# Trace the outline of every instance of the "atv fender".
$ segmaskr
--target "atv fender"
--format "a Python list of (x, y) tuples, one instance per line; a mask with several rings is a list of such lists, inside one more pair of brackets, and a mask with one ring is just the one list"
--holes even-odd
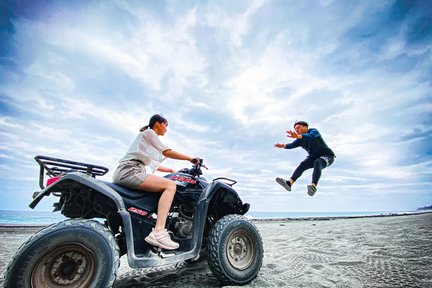
[(125, 206), (123, 200), (117, 192), (103, 182), (96, 179), (86, 174), (78, 172), (72, 172), (62, 177), (53, 184), (47, 187), (36, 197), (33, 200), (30, 204), (29, 207), (33, 209), (36, 207), (43, 197), (48, 196), (53, 192), (59, 192), (61, 193), (65, 184), (68, 185), (68, 183), (78, 183), (88, 187), (108, 197), (114, 202), (117, 207), (119, 211), (125, 210)]
[(204, 191), (201, 195), (197, 202), (197, 210), (200, 214), (203, 213), (206, 215), (211, 214), (218, 219), (226, 215), (231, 214), (237, 214), (242, 215), (246, 214), (249, 209), (250, 204), (246, 203), (244, 205), (237, 192), (229, 185), (221, 181), (216, 180), (211, 183)]
[(81, 172), (72, 172), (62, 177), (53, 184), (47, 187), (36, 197), (34, 199), (29, 206), (33, 209), (36, 207), (43, 197), (48, 196), (52, 193), (61, 193), (66, 191), (67, 187), (77, 183), (91, 189), (97, 193), (100, 193), (112, 200), (117, 208), (117, 212), (120, 216), (123, 223), (123, 227), (125, 235), (128, 254), (128, 258), (137, 259), (134, 253), (133, 230), (130, 213), (126, 210), (124, 202), (119, 194), (105, 183)]

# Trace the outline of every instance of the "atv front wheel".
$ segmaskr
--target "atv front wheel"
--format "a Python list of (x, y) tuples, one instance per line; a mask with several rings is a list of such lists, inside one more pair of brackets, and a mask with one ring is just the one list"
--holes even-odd
[(261, 268), (263, 256), (263, 246), (261, 237), (256, 227), (244, 217), (240, 215), (227, 215), (219, 220), (213, 227), (209, 236), (209, 241), (207, 249), (207, 260), (210, 268), (214, 275), (224, 284), (242, 285), (246, 284), (255, 279), (258, 273)]
[(62, 287), (66, 288), (79, 287), (87, 287), (102, 288), (111, 287), (115, 279), (119, 263), (119, 249), (111, 231), (97, 221), (89, 220), (68, 220), (48, 226), (41, 230), (21, 246), (8, 266), (6, 273), (4, 287), (8, 288), (17, 287)]

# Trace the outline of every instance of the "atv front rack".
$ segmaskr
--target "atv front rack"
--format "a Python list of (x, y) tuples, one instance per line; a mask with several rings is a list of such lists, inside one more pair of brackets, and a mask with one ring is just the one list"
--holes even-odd
[(105, 175), (109, 170), (108, 168), (101, 166), (73, 161), (56, 158), (45, 156), (38, 155), (34, 158), (40, 166), (39, 183), (40, 188), (43, 189), (45, 188), (44, 183), (44, 176), (45, 174), (51, 178), (59, 177), (68, 173), (73, 172), (82, 172), (93, 177)]

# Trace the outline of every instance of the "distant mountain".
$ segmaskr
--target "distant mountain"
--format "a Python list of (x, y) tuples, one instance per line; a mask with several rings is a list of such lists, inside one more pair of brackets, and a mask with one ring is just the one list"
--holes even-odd
[(417, 211), (426, 210), (432, 210), (432, 205), (427, 206), (421, 207), (416, 209)]

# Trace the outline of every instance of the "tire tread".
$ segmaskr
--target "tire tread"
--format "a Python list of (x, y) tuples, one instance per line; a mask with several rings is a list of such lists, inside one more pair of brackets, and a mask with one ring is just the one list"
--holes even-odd
[(22, 254), (26, 253), (28, 248), (30, 247), (32, 243), (44, 237), (54, 231), (58, 230), (63, 229), (69, 226), (78, 226), (88, 228), (101, 234), (108, 241), (109, 245), (113, 248), (112, 259), (113, 267), (106, 287), (111, 287), (115, 280), (118, 272), (118, 268), (120, 263), (119, 256), (120, 251), (114, 236), (109, 229), (98, 222), (94, 220), (86, 219), (69, 219), (61, 222), (55, 223), (43, 228), (33, 235), (25, 242), (21, 245), (9, 263), (6, 270), (4, 280), (4, 288), (11, 288), (15, 287), (13, 283), (11, 285), (13, 286), (8, 286), (9, 278), (12, 277), (12, 271), (18, 260)]
[[(247, 284), (254, 279), (249, 279), (246, 281), (238, 281), (227, 276), (223, 269), (223, 264), (219, 255), (219, 248), (220, 244), (219, 241), (226, 226), (232, 222), (238, 220), (242, 220), (246, 221), (251, 225), (258, 231), (255, 225), (245, 217), (241, 215), (233, 214), (229, 214), (219, 219), (210, 232), (209, 237), (209, 242), (207, 250), (208, 262), (210, 268), (214, 275), (219, 279), (221, 283), (226, 284), (234, 284), (238, 285)], [(262, 238), (258, 232), (259, 242), (262, 243)]]

